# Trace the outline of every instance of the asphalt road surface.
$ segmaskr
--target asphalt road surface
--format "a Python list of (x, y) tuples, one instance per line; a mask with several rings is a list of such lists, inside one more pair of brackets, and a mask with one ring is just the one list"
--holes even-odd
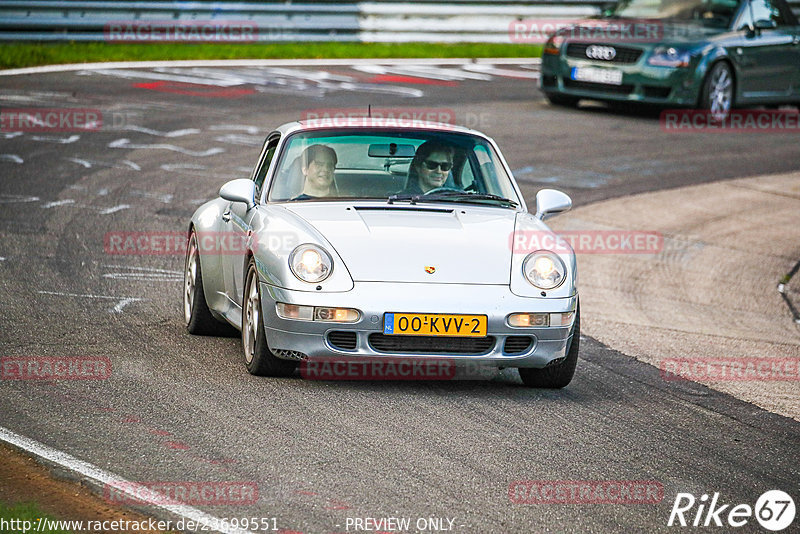
[[(0, 132), (0, 354), (4, 356), (108, 356), (113, 370), (108, 380), (44, 381), (0, 380), (0, 425), (135, 481), (240, 481), (257, 485), (259, 498), (250, 504), (198, 506), (217, 517), (274, 517), (279, 530), (307, 533), (354, 532), (354, 518), (406, 517), (417, 532), (420, 518), (441, 518), (456, 533), (513, 532), (664, 532), (677, 493), (718, 494), (720, 504), (753, 504), (765, 490), (778, 489), (799, 496), (800, 424), (694, 383), (663, 381), (657, 369), (584, 337), (576, 378), (564, 391), (538, 391), (525, 388), (509, 369), (490, 380), (459, 382), (326, 382), (251, 377), (244, 368), (239, 338), (189, 337), (182, 321), (182, 254), (119, 256), (104, 251), (104, 234), (116, 231), (183, 231), (195, 207), (213, 196), (224, 181), (248, 176), (266, 134), (276, 125), (322, 110), (389, 108), (440, 113), (495, 137), (520, 182), (530, 208), (539, 187), (558, 187), (572, 195), (575, 205), (642, 192), (737, 177), (798, 170), (800, 155), (797, 133), (713, 134), (663, 132), (657, 111), (617, 112), (591, 104), (578, 111), (549, 106), (535, 87), (535, 68), (529, 65), (484, 66), (189, 69), (147, 69), (39, 74), (0, 78), (0, 106), (18, 108), (83, 108), (102, 111), (103, 126), (87, 132)], [(518, 481), (652, 481), (664, 490), (656, 503), (532, 504), (515, 502), (508, 491)], [(711, 531), (763, 532), (753, 518), (744, 528), (699, 528)]]

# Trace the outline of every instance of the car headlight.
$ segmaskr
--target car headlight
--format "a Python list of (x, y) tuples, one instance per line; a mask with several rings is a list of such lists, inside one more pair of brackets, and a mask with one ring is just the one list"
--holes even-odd
[(682, 50), (677, 48), (660, 46), (655, 48), (652, 53), (647, 62), (648, 64), (653, 66), (674, 67), (688, 67), (691, 59), (690, 51)]
[(356, 322), (360, 319), (361, 315), (357, 309), (345, 308), (321, 307), (299, 305), (276, 302), (276, 311), (278, 316), (284, 319), (290, 319), (312, 321), (349, 323)]
[(549, 251), (537, 251), (528, 255), (523, 262), (523, 271), (524, 275), (529, 282), (536, 287), (545, 290), (553, 289), (561, 285), (566, 277), (566, 269), (564, 263), (558, 255)]
[(289, 258), (289, 264), (293, 274), (299, 279), (305, 282), (311, 283), (315, 283), (323, 281), (331, 274), (333, 266), (332, 260), (329, 254), (322, 248), (313, 244), (302, 244), (294, 249)]

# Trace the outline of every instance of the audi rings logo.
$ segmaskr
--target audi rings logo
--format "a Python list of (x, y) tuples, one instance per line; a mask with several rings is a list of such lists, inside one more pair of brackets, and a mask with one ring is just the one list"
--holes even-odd
[(610, 61), (615, 58), (617, 53), (614, 47), (608, 46), (590, 45), (592, 46), (588, 46), (585, 53), (587, 57), (592, 59)]

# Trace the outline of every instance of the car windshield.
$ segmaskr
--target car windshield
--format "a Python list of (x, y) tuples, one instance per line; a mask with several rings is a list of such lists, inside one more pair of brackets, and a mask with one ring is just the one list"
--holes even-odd
[(413, 131), (353, 129), (349, 130), (301, 132), (291, 136), (287, 141), (272, 181), (268, 197), (270, 201), (319, 201), (365, 199), (380, 199), (389, 202), (422, 202), (429, 201), (477, 203), (513, 207), (520, 203), (509, 176), (492, 146), (486, 139), (471, 134), (423, 130)]
[(690, 22), (699, 23), (709, 27), (722, 28), (729, 28), (742, 0), (622, 0), (610, 16), (615, 17), (641, 19), (659, 19), (682, 22)]

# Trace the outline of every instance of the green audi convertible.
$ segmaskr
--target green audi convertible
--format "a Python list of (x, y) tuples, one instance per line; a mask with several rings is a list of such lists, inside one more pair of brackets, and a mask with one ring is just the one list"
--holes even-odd
[(580, 99), (638, 102), (677, 107), (695, 107), (726, 115), (731, 108), (754, 105), (800, 104), (800, 25), (785, 0), (623, 0), (614, 9), (598, 19), (589, 19), (562, 27), (547, 39), (543, 52), (540, 83), (545, 96), (553, 104), (575, 106)]

